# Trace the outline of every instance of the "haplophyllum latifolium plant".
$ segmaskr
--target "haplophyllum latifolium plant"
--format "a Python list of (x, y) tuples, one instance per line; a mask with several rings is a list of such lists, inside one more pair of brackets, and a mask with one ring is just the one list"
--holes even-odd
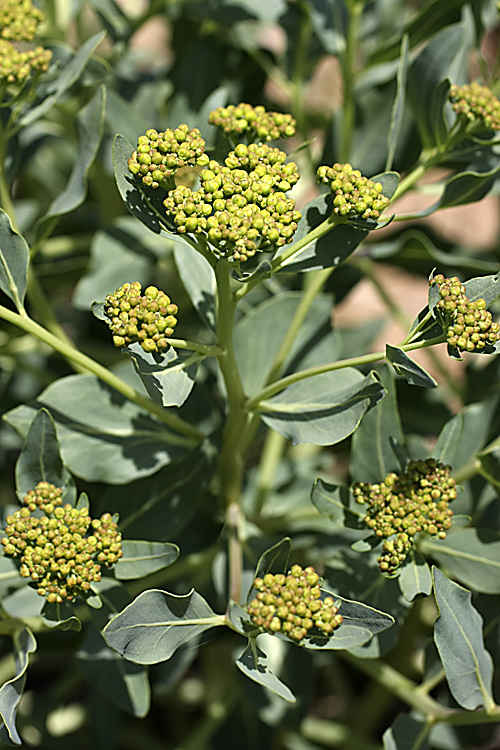
[[(269, 666), (275, 643), (316, 651), (338, 651), (420, 713), (404, 730), (424, 740), (434, 723), (483, 723), (500, 718), (491, 690), (492, 662), (484, 647), (479, 614), (470, 602), (470, 593), (444, 575), (441, 567), (466, 586), (484, 593), (499, 593), (492, 547), (499, 539), (478, 533), (463, 514), (452, 511), (460, 499), (460, 485), (476, 468), (464, 465), (466, 437), (453, 419), (444, 428), (431, 455), (413, 457), (403, 438), (395, 396), (395, 374), (417, 387), (434, 388), (437, 382), (408, 354), (446, 342), (450, 356), (460, 359), (462, 352), (493, 355), (499, 351), (500, 329), (488, 309), (500, 294), (497, 275), (462, 280), (431, 272), (427, 303), (403, 339), (382, 351), (341, 359), (329, 326), (332, 302), (322, 291), (332, 275), (373, 232), (391, 222), (390, 202), (410, 189), (418, 177), (467, 140), (499, 129), (499, 103), (487, 88), (475, 85), (449, 88), (449, 106), (454, 115), (445, 139), (425, 152), (416, 167), (402, 181), (391, 171), (368, 178), (348, 162), (320, 165), (315, 175), (323, 193), (299, 211), (292, 196), (300, 177), (298, 165), (272, 142), (295, 135), (294, 117), (242, 103), (213, 110), (208, 122), (221, 131), (216, 150), (208, 150), (201, 132), (184, 124), (161, 131), (150, 128), (134, 146), (118, 135), (113, 143), (116, 185), (129, 211), (157, 235), (177, 242), (174, 255), (179, 276), (207, 331), (197, 342), (175, 337), (183, 317), (172, 292), (131, 279), (94, 304), (93, 313), (110, 327), (113, 343), (131, 360), (147, 395), (31, 320), (24, 309), (18, 261), (29, 254), (26, 243), (3, 214), (1, 230), (10, 243), (1, 284), (18, 311), (0, 307), (0, 315), (61, 353), (89, 376), (70, 376), (40, 396), (38, 411), (23, 406), (8, 418), (27, 437), (15, 471), (20, 508), (6, 515), (3, 562), (17, 589), (3, 600), (5, 630), (14, 640), (19, 665), (0, 704), (6, 736), (18, 743), (15, 714), (35, 639), (20, 613), (27, 612), (45, 627), (78, 627), (91, 619), (127, 678), (141, 683), (134, 700), (124, 708), (142, 716), (149, 710), (146, 665), (162, 663), (215, 626), (237, 633), (236, 665), (248, 677), (292, 704), (296, 696)], [(178, 474), (169, 479), (194, 494), (206, 489), (225, 527), (214, 568), (219, 570), (217, 593), (225, 603), (220, 615), (196, 589), (182, 595), (158, 589), (143, 590), (133, 601), (123, 582), (163, 571), (177, 559), (180, 550), (169, 541), (173, 522), (168, 513), (157, 521), (158, 542), (131, 539), (137, 507), (121, 521), (111, 492), (101, 515), (92, 515), (86, 494), (78, 495), (70, 471), (83, 478), (86, 449), (98, 466), (91, 478), (122, 486), (178, 461)], [(268, 430), (261, 460), (264, 465), (279, 441), (330, 447), (353, 437), (352, 487), (316, 480), (310, 496), (325, 529), (346, 534), (330, 559), (302, 560), (287, 537), (277, 542), (269, 528), (260, 497), (252, 502), (250, 461), (262, 425)], [(429, 696), (436, 676), (419, 686), (375, 657), (384, 652), (383, 638), (393, 639), (411, 604), (433, 589), (440, 613), (433, 636), (452, 695), (463, 710), (442, 705)], [(211, 413), (195, 423), (189, 407), (199, 384), (209, 377), (215, 384), (218, 414)], [(281, 277), (309, 271), (303, 292), (272, 293)], [(134, 439), (132, 462), (111, 450), (129, 429)], [(84, 424), (76, 450), (63, 427), (80, 419)], [(101, 430), (110, 438), (101, 457), (90, 443)], [(354, 582), (367, 577), (366, 597), (357, 602)], [(471, 409), (462, 419), (474, 426), (486, 416)], [(497, 447), (494, 442), (481, 450), (483, 470)], [(386, 584), (393, 602), (379, 603), (378, 594)], [(460, 188), (450, 180), (441, 206)], [(454, 652), (450, 653), (449, 634), (459, 619)], [(88, 105), (102, 112), (103, 93)], [(188, 529), (195, 507), (184, 518)], [(467, 665), (465, 678), (456, 661)]]

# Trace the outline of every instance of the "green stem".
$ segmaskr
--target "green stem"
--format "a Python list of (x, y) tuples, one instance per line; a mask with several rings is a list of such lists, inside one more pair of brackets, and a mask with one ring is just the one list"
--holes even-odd
[(340, 149), (340, 161), (345, 162), (350, 158), (355, 120), (355, 105), (354, 92), (355, 70), (355, 61), (358, 45), (360, 20), (362, 15), (364, 2), (358, 0), (347, 4), (349, 16), (345, 49), (340, 61), (343, 81), (343, 102), (342, 129)]
[[(314, 367), (287, 376), (265, 387), (258, 393), (248, 400), (247, 405), (247, 409), (254, 410), (265, 400), (270, 398), (291, 385), (302, 380), (321, 374), (349, 367), (358, 367), (376, 362), (387, 358), (385, 352), (377, 352)], [(446, 334), (434, 339), (402, 345), (399, 348), (406, 352), (426, 348), (446, 341)]]
[(276, 469), (280, 461), (287, 443), (286, 439), (281, 435), (270, 428), (266, 435), (260, 458), (258, 472), (255, 505), (253, 511), (256, 517), (260, 516), (268, 493), (274, 481), (276, 473)]
[(212, 356), (216, 357), (223, 353), (221, 347), (214, 345), (207, 345), (182, 339), (168, 338), (167, 340), (170, 346), (176, 349), (178, 349), (194, 351), (204, 356)]
[(237, 300), (231, 289), (231, 267), (227, 260), (220, 258), (215, 269), (217, 288), (217, 343), (222, 352), (217, 357), (226, 388), (227, 396), (227, 419), (224, 431), (219, 466), (220, 493), (225, 508), (228, 537), (229, 575), (230, 580), (229, 591), (231, 599), (239, 603), (241, 598), (241, 581), (243, 566), (242, 551), (240, 539), (241, 512), (240, 499), (244, 470), (244, 457), (242, 447), (242, 439), (249, 416), (245, 403), (245, 396), (233, 347), (233, 338), (234, 318)]
[(170, 413), (165, 409), (134, 389), (106, 368), (41, 326), (27, 316), (16, 313), (0, 305), (0, 317), (22, 329), (64, 356), (67, 360), (75, 364), (87, 373), (93, 374), (132, 402), (143, 408), (161, 421), (167, 426), (189, 439), (176, 438), (182, 444), (191, 445), (193, 440), (200, 441), (204, 434), (181, 418)]

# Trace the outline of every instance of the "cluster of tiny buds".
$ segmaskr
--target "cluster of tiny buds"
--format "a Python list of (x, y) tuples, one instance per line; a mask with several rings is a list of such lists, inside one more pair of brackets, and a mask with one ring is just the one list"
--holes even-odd
[(0, 0), (0, 80), (10, 83), (24, 83), (33, 71), (43, 72), (48, 69), (52, 56), (52, 52), (39, 46), (33, 49), (18, 49), (10, 42), (23, 42), (30, 41), (34, 38), (38, 25), (44, 18), (42, 12), (37, 8), (33, 6), (31, 0)]
[(191, 129), (184, 123), (173, 129), (168, 129), (163, 133), (150, 128), (145, 135), (139, 137), (137, 149), (128, 160), (128, 167), (131, 174), (141, 178), (144, 185), (153, 188), (158, 188), (160, 184), (165, 183), (175, 174), (178, 169), (188, 166), (197, 166), (202, 167), (208, 164), (209, 158), (205, 153), (205, 142), (198, 129)]
[(30, 41), (34, 38), (38, 26), (44, 19), (44, 15), (38, 8), (34, 7), (31, 0), (0, 0), (0, 35), (5, 39), (19, 41)]
[(296, 184), (300, 176), (295, 162), (285, 163), (286, 153), (265, 144), (254, 144), (246, 145), (240, 143), (228, 155), (223, 165), (212, 159), (200, 173), (200, 189), (195, 191), (185, 186), (180, 186), (169, 192), (164, 204), (167, 213), (172, 219), (179, 233), (204, 233), (213, 247), (221, 254), (232, 258), (236, 261), (243, 261), (270, 246), (279, 247), (291, 242), (301, 216), (300, 212), (296, 211), (294, 200), (287, 197), (286, 192)]
[(209, 123), (222, 129), (226, 134), (239, 136), (244, 133), (248, 133), (251, 137), (255, 136), (257, 140), (264, 141), (275, 140), (281, 138), (287, 138), (296, 134), (296, 121), (290, 114), (268, 111), (261, 105), (255, 107), (246, 103), (240, 103), (236, 105), (230, 105), (226, 107), (220, 107), (210, 112)]
[(445, 278), (441, 273), (430, 279), (430, 284), (436, 284), (439, 288), (439, 299), (437, 303), (437, 307), (443, 318), (448, 323), (447, 334), (447, 340), (449, 345), (461, 351), (473, 352), (482, 350), (487, 346), (493, 346), (500, 338), (500, 325), (492, 320), (492, 315), (486, 308), (486, 303), (484, 299), (480, 298), (474, 301), (468, 299), (465, 288), (457, 277)]
[(340, 626), (343, 620), (342, 616), (338, 614), (340, 604), (330, 596), (322, 598), (320, 577), (311, 565), (304, 569), (299, 565), (293, 565), (288, 575), (267, 573), (263, 578), (257, 577), (252, 584), (257, 592), (248, 605), (247, 611), (255, 625), (270, 633), (282, 633), (298, 643), (307, 635), (322, 634), (330, 637), (336, 628)]
[(452, 512), (447, 505), (457, 497), (456, 482), (450, 475), (451, 468), (434, 459), (430, 458), (425, 460), (410, 461), (406, 472), (402, 477), (390, 472), (381, 484), (357, 483), (353, 486), (353, 494), (357, 502), (369, 506), (364, 521), (377, 537), (384, 538), (383, 551), (378, 560), (381, 571), (388, 575), (394, 575), (403, 563), (413, 544), (413, 537), (419, 532), (425, 532), (440, 539), (445, 538), (447, 529), (451, 527)]
[(33, 581), (38, 593), (52, 603), (59, 603), (87, 595), (93, 583), (101, 580), (101, 566), (111, 567), (122, 557), (121, 536), (110, 513), (103, 514), (100, 519), (92, 519), (86, 508), (77, 509), (69, 504), (62, 505), (62, 489), (43, 480), (34, 489), (29, 491), (23, 500), (23, 507), (6, 518), (5, 537), (1, 540), (5, 555), (18, 560), (20, 565), (20, 575)]
[(334, 197), (333, 200), (334, 212), (342, 217), (349, 218), (354, 217), (378, 219), (381, 213), (389, 204), (389, 199), (382, 194), (383, 187), (381, 183), (376, 183), (363, 176), (359, 170), (354, 170), (349, 163), (342, 164), (336, 163), (331, 167), (327, 166), (320, 166), (317, 171), (316, 181), (321, 184), (328, 184)]
[(481, 85), (477, 82), (473, 82), (462, 86), (452, 85), (450, 88), (449, 96), (452, 108), (458, 117), (462, 117), (471, 122), (476, 121), (489, 130), (500, 130), (500, 101), (490, 89)]
[(177, 320), (175, 316), (178, 310), (177, 305), (173, 304), (168, 296), (154, 286), (149, 286), (141, 294), (142, 286), (138, 281), (130, 283), (125, 283), (113, 293), (107, 294), (104, 304), (104, 313), (109, 320), (108, 324), (113, 334), (113, 342), (116, 347), (122, 348), (138, 341), (145, 352), (160, 352), (168, 347), (167, 337), (172, 337)]

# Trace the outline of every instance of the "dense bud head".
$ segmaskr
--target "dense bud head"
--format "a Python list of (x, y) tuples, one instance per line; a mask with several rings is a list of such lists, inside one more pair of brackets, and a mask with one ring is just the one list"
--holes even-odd
[(486, 308), (486, 302), (482, 298), (472, 301), (468, 299), (465, 288), (457, 277), (445, 278), (441, 273), (429, 280), (430, 285), (436, 284), (439, 289), (439, 299), (437, 303), (437, 307), (447, 325), (447, 338), (449, 345), (461, 351), (477, 352), (488, 346), (494, 346), (500, 338), (500, 326), (492, 320), (492, 315)]
[(289, 114), (266, 111), (263, 106), (253, 106), (246, 103), (241, 103), (218, 108), (209, 113), (209, 123), (223, 130), (226, 134), (239, 136), (244, 133), (263, 141), (275, 140), (279, 138), (286, 138), (294, 135), (296, 131), (296, 120)]
[(138, 341), (145, 352), (158, 352), (168, 348), (167, 338), (172, 336), (177, 322), (177, 307), (164, 292), (153, 286), (148, 286), (142, 295), (142, 285), (138, 282), (126, 283), (113, 293), (106, 296), (104, 304), (104, 313), (109, 320), (108, 324), (113, 334), (113, 345), (122, 348)]
[(451, 105), (458, 117), (483, 127), (489, 130), (500, 130), (500, 101), (490, 89), (475, 82), (461, 86), (451, 85), (449, 95)]
[(358, 170), (354, 170), (349, 163), (342, 164), (336, 163), (331, 166), (320, 166), (317, 171), (316, 181), (321, 184), (329, 185), (333, 198), (334, 213), (347, 218), (354, 217), (378, 219), (381, 213), (388, 206), (390, 201), (382, 192), (383, 187), (381, 183), (375, 183), (362, 175)]
[(150, 128), (145, 135), (139, 137), (137, 148), (128, 161), (128, 167), (131, 174), (140, 178), (147, 187), (156, 188), (162, 183), (166, 183), (179, 169), (196, 166), (203, 167), (208, 164), (209, 159), (205, 152), (205, 142), (198, 129), (189, 129), (187, 125), (183, 124), (174, 129), (168, 129), (163, 133)]
[(47, 70), (52, 58), (52, 52), (39, 46), (33, 49), (25, 50), (21, 51), (15, 48), (13, 44), (4, 39), (0, 39), (0, 81), (4, 81), (8, 83), (24, 83), (33, 71), (43, 72)]
[(37, 8), (33, 4), (31, 0), (0, 0), (0, 34), (3, 39), (14, 41), (32, 41), (39, 25), (44, 19), (43, 13)]
[[(109, 514), (104, 514), (95, 526), (86, 508), (78, 509), (68, 504), (62, 505), (63, 490), (47, 482), (40, 482), (34, 489), (29, 491), (23, 500), (24, 506), (7, 518), (6, 535), (1, 541), (4, 548), (4, 554), (18, 560), (20, 575), (33, 581), (39, 594), (51, 602), (71, 601), (76, 597), (89, 591), (91, 583), (101, 580), (101, 565), (109, 567), (122, 557), (121, 536)], [(44, 511), (44, 516), (31, 514)]]
[(267, 574), (262, 578), (255, 578), (253, 585), (258, 593), (250, 602), (247, 609), (252, 621), (256, 626), (273, 633), (282, 632), (296, 642), (300, 642), (310, 631), (312, 635), (319, 630), (325, 635), (331, 635), (334, 629), (342, 624), (342, 616), (338, 615), (339, 604), (331, 596), (321, 599), (320, 578), (311, 565), (304, 570), (300, 565), (294, 565), (285, 577), (283, 574)]
[(378, 559), (381, 571), (388, 575), (396, 574), (413, 545), (413, 537), (419, 532), (424, 532), (442, 539), (446, 536), (445, 530), (450, 528), (452, 513), (447, 504), (457, 497), (455, 480), (450, 476), (451, 468), (430, 457), (429, 459), (409, 462), (406, 473), (400, 476), (390, 473), (381, 484), (357, 483), (353, 486), (353, 495), (358, 503), (368, 505), (367, 514), (364, 519), (367, 527), (383, 540), (383, 553)]

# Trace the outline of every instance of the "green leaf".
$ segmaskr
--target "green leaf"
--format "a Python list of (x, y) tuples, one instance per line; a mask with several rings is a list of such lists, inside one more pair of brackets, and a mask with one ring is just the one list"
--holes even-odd
[(342, 527), (345, 526), (359, 528), (359, 522), (363, 519), (364, 514), (354, 499), (348, 487), (344, 485), (340, 486), (336, 486), (328, 484), (321, 479), (317, 479), (312, 487), (311, 498), (312, 502), (319, 512), (330, 520), (336, 526)]
[(410, 385), (415, 385), (426, 388), (435, 388), (438, 384), (436, 380), (422, 367), (411, 359), (402, 349), (386, 344), (386, 358), (392, 365), (395, 371), (398, 375), (403, 376)]
[(19, 703), (21, 699), (26, 680), (26, 676), (29, 660), (29, 655), (35, 652), (37, 648), (37, 643), (31, 631), (25, 626), (13, 634), (13, 643), (16, 675), (0, 687), (0, 714), (3, 724), (0, 728), (0, 740), (9, 745), (22, 745), (22, 740), (15, 725)]
[(216, 325), (215, 320), (215, 312), (216, 284), (214, 271), (207, 260), (199, 253), (191, 247), (175, 245), (173, 250), (176, 267), (183, 285), (193, 305), (203, 321), (209, 329), (215, 332)]
[(19, 124), (23, 128), (32, 123), (50, 110), (57, 100), (80, 78), (82, 73), (95, 49), (105, 36), (105, 32), (99, 32), (87, 40), (64, 68), (61, 73), (54, 81), (54, 85), (47, 90), (44, 90), (42, 99), (32, 107), (25, 112), (20, 119)]
[[(285, 262), (280, 272), (294, 272), (309, 271), (340, 266), (366, 237), (369, 231), (365, 229), (357, 229), (347, 224), (340, 224), (318, 239), (310, 242), (297, 254)], [(324, 194), (314, 199), (301, 210), (302, 216), (297, 230), (294, 236), (294, 245), (306, 235), (325, 221), (332, 213), (333, 208), (331, 194)], [(289, 247), (285, 246), (281, 252), (288, 251)]]
[(427, 739), (427, 735), (429, 732), (429, 726), (405, 714), (400, 714), (389, 728), (383, 733), (383, 746), (384, 750), (417, 750), (431, 750)]
[(500, 277), (498, 273), (492, 275), (476, 277), (470, 279), (464, 283), (467, 296), (470, 301), (475, 301), (481, 298), (485, 300), (487, 307), (490, 307), (493, 302), (500, 296)]
[(194, 386), (199, 363), (203, 357), (198, 354), (182, 352), (178, 353), (171, 347), (163, 353), (159, 354), (145, 353), (140, 344), (135, 343), (121, 350), (131, 358), (135, 368), (152, 400), (165, 407), (173, 406), (180, 407), (186, 401)]
[(26, 435), (36, 411), (43, 406), (50, 411), (55, 423), (63, 461), (72, 473), (88, 481), (99, 481), (115, 484), (125, 484), (142, 476), (147, 476), (180, 457), (185, 452), (177, 444), (176, 437), (154, 418), (93, 375), (70, 375), (54, 382), (42, 392), (33, 406), (20, 406), (10, 412), (3, 418), (22, 435)]
[(225, 617), (215, 614), (200, 594), (193, 590), (186, 595), (181, 596), (158, 590), (151, 589), (142, 593), (119, 614), (108, 623), (103, 634), (107, 645), (129, 660), (141, 664), (155, 664), (170, 658), (180, 646), (208, 629), (225, 624)]
[(83, 676), (89, 684), (95, 687), (122, 710), (134, 716), (141, 718), (145, 717), (149, 711), (150, 705), (150, 691), (147, 668), (124, 659), (106, 645), (100, 632), (92, 627), (87, 627), (84, 639), (75, 655), (77, 664)]
[[(235, 354), (239, 367), (245, 392), (249, 395), (254, 394), (266, 384), (279, 349), (302, 300), (301, 293), (289, 292), (269, 299), (254, 308), (235, 326), (234, 343)], [(312, 356), (313, 350), (318, 347), (331, 332), (332, 301), (330, 295), (318, 295), (312, 303), (290, 347), (278, 376), (299, 370), (305, 369), (304, 358)], [(333, 340), (327, 348), (321, 365), (334, 360), (338, 354)], [(266, 331), (266, 343), (263, 347), (261, 337), (256, 335), (256, 331)]]
[[(254, 578), (261, 577), (268, 573), (287, 573), (288, 569), (289, 558), (291, 551), (291, 539), (286, 537), (265, 551), (259, 558), (255, 571)], [(249, 601), (251, 597), (251, 588), (247, 598)]]
[(357, 427), (365, 413), (379, 402), (385, 396), (385, 391), (374, 371), (363, 377), (354, 367), (320, 374), (293, 384), (275, 396), (259, 403), (259, 411), (265, 424), (296, 444), (309, 442), (318, 445), (333, 445), (351, 435)]
[(390, 368), (384, 364), (378, 370), (381, 382), (387, 392), (386, 397), (365, 415), (353, 436), (350, 472), (352, 482), (378, 482), (384, 479), (388, 473), (399, 469), (399, 463), (392, 446), (394, 440), (399, 444), (403, 443), (404, 438), (398, 409), (395, 380)]
[(122, 541), (122, 549), (123, 555), (118, 562), (113, 568), (113, 572), (116, 578), (120, 580), (129, 580), (143, 577), (169, 566), (175, 562), (179, 555), (179, 549), (175, 544), (160, 542), (138, 541), (134, 541), (126, 539)]
[(189, 452), (184, 458), (161, 469), (153, 475), (130, 482), (127, 486), (127, 500), (124, 504), (123, 486), (107, 487), (97, 504), (98, 514), (105, 512), (120, 512), (120, 531), (126, 536), (132, 536), (153, 541), (167, 541), (175, 538), (191, 519), (196, 511), (197, 505), (212, 477), (217, 459), (216, 452), (204, 443), (194, 451)]
[(433, 539), (429, 537), (424, 538), (419, 541), (419, 550), (436, 561), (449, 573), (471, 589), (485, 594), (500, 594), (500, 532), (488, 529), (458, 528), (450, 530), (444, 540)]
[(34, 489), (39, 482), (46, 481), (66, 490), (63, 497), (64, 502), (74, 502), (76, 498), (76, 491), (71, 476), (64, 466), (61, 460), (54, 422), (49, 412), (45, 409), (40, 409), (32, 422), (23, 447), (18, 459), (15, 470), (17, 494), (19, 501), (23, 499), (29, 490)]
[(468, 204), (479, 201), (489, 193), (495, 182), (496, 177), (500, 169), (500, 164), (494, 168), (488, 171), (478, 171), (468, 170), (452, 176), (446, 181), (443, 193), (438, 201), (427, 210), (429, 214), (439, 209)]
[(317, 650), (341, 650), (350, 649), (367, 643), (376, 635), (390, 628), (395, 622), (392, 616), (360, 602), (349, 600), (322, 588), (322, 595), (327, 596), (332, 596), (336, 602), (340, 602), (339, 613), (343, 618), (343, 622), (334, 632), (332, 636), (326, 636), (320, 633), (311, 635), (311, 630), (300, 643), (306, 648)]
[(257, 642), (258, 638), (262, 639), (262, 635), (257, 638), (249, 638), (247, 647), (236, 661), (236, 665), (245, 676), (269, 690), (289, 703), (295, 703), (296, 699), (290, 689), (275, 676), (270, 670), (267, 664), (268, 658), (266, 654), (260, 647)]
[(106, 88), (102, 85), (88, 103), (80, 112), (76, 120), (77, 129), (79, 138), (79, 152), (73, 164), (73, 168), (67, 184), (63, 191), (58, 195), (50, 205), (43, 217), (38, 223), (36, 229), (37, 238), (41, 238), (44, 234), (45, 226), (55, 217), (72, 212), (82, 204), (87, 192), (87, 174), (96, 157), (102, 137), (106, 99)]
[(27, 272), (29, 261), (29, 248), (23, 237), (12, 229), (10, 219), (7, 213), (0, 208), (0, 288), (14, 303), (19, 313), (24, 311), (23, 304), (26, 292)]
[(401, 569), (398, 581), (401, 590), (406, 600), (410, 602), (414, 600), (416, 596), (422, 594), (429, 595), (432, 589), (432, 580), (429, 566), (421, 554), (417, 551), (413, 551), (407, 558)]
[(18, 567), (14, 560), (8, 557), (0, 556), (0, 595), (3, 597), (10, 591), (15, 588), (24, 587), (26, 583), (26, 580), (20, 576)]
[(436, 600), (440, 613), (434, 628), (434, 640), (441, 659), (451, 693), (460, 706), (468, 710), (473, 710), (482, 706), (488, 711), (496, 705), (492, 695), (493, 665), (492, 658), (485, 648), (482, 629), (483, 619), (471, 603), (471, 593), (457, 584), (451, 581), (437, 568), (433, 568), (434, 587)]
[(390, 170), (394, 161), (395, 154), (403, 123), (403, 119), (405, 111), (405, 103), (407, 79), (409, 60), (409, 38), (407, 34), (404, 34), (401, 41), (401, 45), (397, 75), (397, 87), (391, 114), (391, 122), (387, 137), (387, 150), (386, 171)]
[(80, 620), (74, 614), (73, 606), (66, 602), (58, 603), (52, 603), (45, 601), (42, 611), (42, 620), (44, 625), (49, 628), (54, 629), (59, 628), (64, 631), (69, 630), (80, 631), (82, 625)]
[(26, 579), (23, 580), (24, 585), (2, 599), (2, 607), (10, 617), (19, 619), (30, 618), (35, 618), (40, 616), (46, 600), (37, 593), (36, 589), (29, 585), (26, 585)]
[(465, 466), (473, 457), (477, 455), (488, 437), (490, 421), (493, 415), (497, 399), (486, 399), (482, 402), (470, 404), (457, 413), (443, 426), (431, 455), (436, 459), (451, 466), (456, 471)]

